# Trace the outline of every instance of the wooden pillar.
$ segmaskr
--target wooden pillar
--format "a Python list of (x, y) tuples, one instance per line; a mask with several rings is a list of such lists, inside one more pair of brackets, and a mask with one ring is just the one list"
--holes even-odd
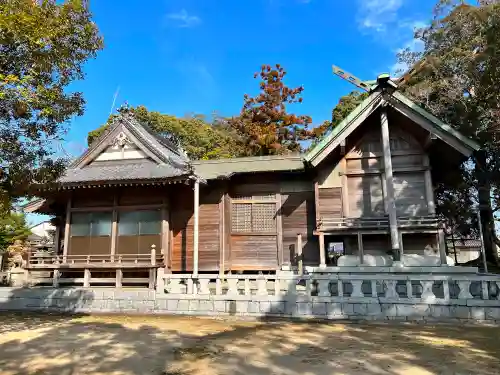
[(110, 259), (112, 263), (113, 262), (115, 261), (116, 247), (118, 231), (118, 225), (117, 227), (118, 221), (118, 213), (116, 207), (114, 207), (112, 215), (111, 239)]
[(199, 248), (199, 181), (197, 178), (194, 182), (194, 222), (193, 245), (193, 277), (197, 277), (198, 275)]
[(443, 229), (439, 229), (437, 234), (439, 254), (440, 254), (441, 265), (447, 265), (446, 247), (444, 230)]
[(434, 193), (432, 183), (431, 173), (429, 160), (428, 155), (424, 155), (424, 165), (426, 169), (424, 173), (425, 189), (425, 193), (427, 202), (428, 212), (429, 215), (435, 215), (436, 213), (435, 205), (434, 200)]
[(403, 233), (401, 232), (399, 232), (399, 244), (400, 248), (399, 249), (400, 259), (402, 259), (404, 253), (403, 238)]
[[(60, 246), (59, 245), (60, 241), (61, 227), (62, 223), (58, 220), (53, 240), (53, 247), (54, 255), (57, 256), (59, 255), (59, 250)], [(0, 271), (1, 269), (1, 259), (0, 261)]]
[(155, 268), (151, 268), (149, 271), (149, 286), (148, 284), (149, 289), (153, 289), (155, 288), (156, 280), (156, 270)]
[(70, 234), (70, 229), (71, 211), (72, 201), (71, 197), (70, 197), (67, 202), (66, 211), (66, 217), (64, 234), (63, 263), (67, 263), (67, 258), (69, 246)]
[(303, 255), (302, 250), (303, 252), (302, 243), (302, 235), (303, 234), (299, 233), (297, 235), (297, 242), (296, 246), (297, 246), (296, 252), (298, 269), (298, 273), (299, 275), (303, 275), (303, 270), (304, 272), (303, 265)]
[(342, 173), (341, 177), (342, 201), (342, 213), (345, 218), (349, 217), (349, 200), (348, 191), (347, 184), (348, 186), (347, 175), (347, 165), (345, 157), (341, 159), (341, 169)]
[(225, 241), (226, 243), (225, 236), (225, 226), (226, 222), (225, 213), (225, 191), (221, 198), (219, 205), (219, 247), (220, 251), (219, 256), (219, 276), (222, 278), (224, 274), (225, 264), (225, 250), (226, 246)]
[(60, 271), (58, 269), (54, 269), (53, 272), (53, 279), (52, 286), (55, 288), (57, 288), (59, 285)]
[[(282, 269), (284, 263), (283, 244), (283, 240), (282, 221), (281, 208), (282, 202), (281, 193), (277, 193), (276, 196), (277, 201), (276, 202), (276, 221), (277, 235), (278, 265), (278, 269)], [(287, 262), (288, 267), (289, 266), (289, 262)]]
[(325, 268), (326, 267), (326, 263), (325, 244), (324, 233), (320, 233), (319, 236), (319, 240), (320, 258), (320, 266), (321, 268)]
[[(162, 224), (161, 229), (162, 233), (161, 242), (161, 253), (163, 256), (164, 263), (167, 268), (170, 264), (169, 259), (170, 253), (169, 244), (170, 228), (168, 217), (168, 212), (167, 207), (164, 206), (161, 211), (162, 219)], [(163, 202), (166, 204), (166, 201)]]
[(360, 232), (357, 233), (358, 247), (359, 257), (360, 261), (360, 265), (363, 265), (364, 261), (364, 251), (363, 244), (362, 233)]
[(116, 273), (115, 286), (116, 288), (120, 288), (122, 287), (123, 271), (122, 269), (116, 269)]
[(394, 189), (393, 174), (391, 154), (390, 145), (389, 128), (387, 114), (387, 110), (385, 106), (381, 106), (381, 128), (384, 164), (385, 180), (387, 203), (387, 209), (389, 218), (389, 222), (391, 242), (391, 246), (395, 260), (400, 260), (399, 247), (399, 240), (397, 219), (396, 204), (394, 194)]
[(83, 287), (87, 288), (90, 287), (90, 282), (91, 274), (90, 269), (84, 269), (84, 278)]

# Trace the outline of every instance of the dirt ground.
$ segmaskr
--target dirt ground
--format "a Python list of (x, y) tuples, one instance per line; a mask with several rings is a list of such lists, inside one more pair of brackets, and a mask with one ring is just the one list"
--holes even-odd
[(283, 322), (258, 322), (163, 316), (69, 316), (3, 313), (0, 317), (0, 374), (5, 375), (92, 375), (96, 374), (117, 375), (241, 375), (246, 374), (269, 375), (400, 374), (420, 375), (437, 374), (500, 374), (500, 328), (477, 326), (402, 324), (358, 324)]

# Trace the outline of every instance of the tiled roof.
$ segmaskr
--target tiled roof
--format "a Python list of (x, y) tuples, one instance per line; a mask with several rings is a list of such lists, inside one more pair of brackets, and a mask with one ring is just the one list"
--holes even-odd
[(102, 162), (97, 165), (92, 165), (82, 168), (68, 169), (63, 177), (60, 178), (59, 182), (63, 183), (95, 182), (100, 181), (115, 181), (138, 180), (143, 180), (169, 178), (178, 177), (190, 174), (188, 170), (179, 169), (167, 164), (157, 164), (151, 161), (146, 160), (124, 163), (106, 163)]

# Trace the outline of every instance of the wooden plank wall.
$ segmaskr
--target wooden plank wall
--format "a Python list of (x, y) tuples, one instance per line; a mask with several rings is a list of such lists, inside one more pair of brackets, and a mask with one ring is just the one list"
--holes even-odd
[(302, 251), (304, 264), (317, 264), (319, 261), (319, 254), (317, 237), (312, 234), (315, 228), (315, 204), (313, 191), (304, 191), (302, 192), (281, 193), (282, 201), (281, 213), (282, 219), (283, 251), (283, 263), (296, 265), (297, 261), (296, 255), (297, 253), (297, 233), (302, 234)]
[[(193, 210), (193, 193), (191, 189), (185, 189), (181, 192), (180, 188), (171, 203), (170, 223), (172, 232), (172, 244), (170, 256), (170, 267), (173, 272), (190, 271), (193, 269), (193, 228), (194, 223)], [(199, 245), (199, 271), (214, 271), (219, 269), (220, 255), (220, 232), (219, 224), (221, 220), (219, 204), (222, 198), (222, 191), (219, 189), (211, 189), (210, 186), (200, 188)]]
[(259, 270), (276, 269), (277, 265), (277, 248), (276, 235), (233, 235), (231, 237), (231, 245), (230, 262), (232, 270)]
[(322, 188), (318, 189), (318, 194), (320, 217), (331, 218), (338, 218), (342, 217), (342, 211), (343, 213), (342, 204), (342, 187), (332, 187), (330, 188)]
[[(233, 233), (231, 226), (231, 212), (228, 218), (229, 225), (230, 246), (228, 263), (228, 267), (233, 270), (275, 270), (278, 266), (278, 226), (274, 233)], [(255, 199), (266, 204), (276, 204), (276, 200), (265, 198), (261, 200), (259, 196), (266, 196), (279, 193), (279, 184), (274, 180), (267, 181), (257, 176), (252, 176), (252, 178), (248, 177), (241, 181), (236, 181), (230, 188), (229, 194), (231, 198), (240, 197), (249, 197), (251, 200)], [(276, 209), (275, 221), (277, 226), (279, 222), (277, 219), (278, 210)]]

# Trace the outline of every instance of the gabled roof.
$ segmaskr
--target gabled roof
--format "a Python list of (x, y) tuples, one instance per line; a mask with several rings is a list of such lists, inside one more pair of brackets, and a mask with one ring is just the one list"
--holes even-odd
[[(305, 161), (316, 166), (348, 136), (358, 127), (363, 123), (365, 119), (382, 105), (388, 105), (404, 115), (467, 157), (474, 151), (479, 149), (480, 147), (477, 143), (466, 137), (425, 110), (399, 92), (392, 90), (382, 90), (382, 86), (377, 84), (372, 87), (371, 94), (361, 103), (339, 124), (320, 142), (304, 156)], [(389, 82), (394, 89), (394, 84), (390, 79)]]
[[(132, 114), (125, 112), (118, 115), (105, 133), (92, 144), (88, 150), (71, 164), (58, 182), (64, 184), (105, 181), (119, 181), (165, 179), (192, 175), (193, 170), (189, 159), (180, 146), (176, 145), (173, 141), (156, 134), (146, 125), (139, 123)], [(93, 162), (99, 155), (114, 144), (120, 138), (132, 143), (144, 157), (130, 160), (110, 160)]]

